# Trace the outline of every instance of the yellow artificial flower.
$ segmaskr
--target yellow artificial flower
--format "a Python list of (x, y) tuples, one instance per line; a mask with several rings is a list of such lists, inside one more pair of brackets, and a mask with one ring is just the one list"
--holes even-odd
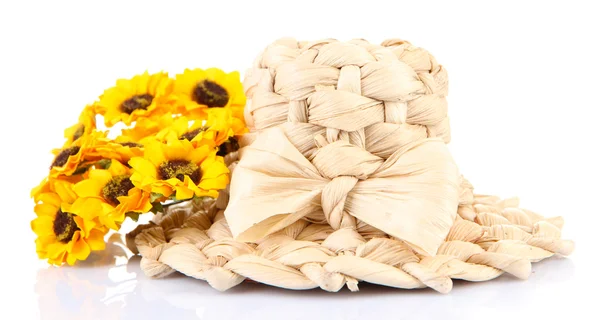
[(176, 99), (175, 104), (179, 113), (187, 116), (192, 119), (206, 119), (209, 110), (228, 110), (232, 115), (234, 119), (234, 131), (239, 128), (241, 130), (245, 129), (244, 116), (244, 108), (246, 103), (246, 99), (238, 72), (226, 73), (218, 68), (210, 68), (205, 70), (201, 69), (187, 69), (181, 74), (176, 75), (173, 92)]
[(250, 132), (246, 126), (243, 116), (241, 118), (234, 116), (232, 110), (224, 109), (208, 109), (209, 117), (208, 115), (209, 119), (213, 113), (216, 118), (231, 118), (231, 128), (235, 136), (239, 138), (244, 134)]
[(109, 140), (107, 139), (106, 143), (100, 144), (93, 148), (93, 151), (90, 151), (90, 155), (91, 154), (98, 158), (109, 160), (115, 160), (119, 161), (123, 163), (127, 163), (130, 159), (134, 157), (143, 156), (143, 145), (139, 143), (134, 142), (124, 137), (119, 137), (114, 140)]
[(141, 118), (137, 120), (135, 126), (129, 129), (121, 129), (121, 135), (116, 139), (121, 142), (134, 142), (142, 145), (149, 140), (156, 140), (155, 134), (162, 130), (164, 128), (171, 126), (174, 121), (173, 115), (171, 113), (167, 113), (158, 117)]
[(152, 205), (149, 200), (151, 194), (134, 187), (130, 179), (131, 174), (131, 170), (116, 160), (111, 160), (110, 164), (107, 169), (91, 169), (88, 173), (88, 178), (74, 185), (73, 189), (78, 197), (71, 207), (71, 212), (87, 220), (91, 220), (98, 218), (101, 224), (115, 230), (119, 229), (121, 224), (125, 218), (126, 213), (131, 212), (146, 213), (152, 209)]
[(47, 259), (50, 264), (60, 265), (66, 262), (71, 266), (78, 260), (85, 260), (92, 250), (101, 250), (105, 248), (104, 236), (107, 232), (106, 228), (100, 226), (94, 221), (87, 220), (71, 212), (71, 205), (77, 198), (70, 182), (55, 180), (49, 184), (48, 191), (40, 194), (34, 210), (38, 216), (31, 223), (31, 227), (38, 237), (35, 242), (37, 254), (40, 259)]
[(94, 152), (94, 148), (107, 143), (106, 134), (98, 131), (93, 131), (88, 135), (83, 136), (71, 144), (61, 149), (53, 150), (55, 157), (50, 167), (50, 177), (69, 176), (73, 174), (82, 168), (88, 166), (90, 162), (96, 161), (102, 159)]
[(54, 178), (50, 177), (46, 177), (41, 181), (39, 185), (33, 188), (30, 193), (30, 197), (33, 198), (35, 203), (39, 202), (40, 196), (45, 193), (52, 192), (50, 188), (51, 184), (52, 183), (53, 183)]
[(96, 111), (103, 116), (106, 127), (111, 127), (120, 121), (128, 125), (140, 118), (147, 117), (166, 112), (163, 105), (164, 100), (170, 93), (172, 89), (172, 80), (168, 77), (167, 73), (158, 73), (150, 75), (146, 72), (129, 79), (121, 79), (116, 82), (116, 86), (105, 90), (99, 101), (96, 104)]
[(232, 118), (225, 113), (217, 114), (213, 113), (209, 113), (207, 120), (198, 120), (192, 121), (186, 117), (182, 116), (174, 120), (173, 123), (156, 134), (156, 138), (164, 142), (175, 139), (185, 139), (191, 142), (194, 147), (198, 147), (202, 145), (207, 145), (212, 148), (219, 146), (235, 134), (231, 128), (232, 122)]
[(96, 130), (96, 114), (94, 106), (86, 106), (82, 112), (79, 117), (78, 123), (65, 130), (64, 135), (67, 140), (65, 144), (65, 148), (70, 145), (77, 140), (83, 136), (91, 134), (92, 131)]
[(217, 157), (215, 150), (206, 145), (195, 148), (190, 141), (174, 139), (166, 143), (152, 142), (146, 145), (144, 151), (144, 157), (132, 158), (129, 163), (134, 171), (131, 180), (135, 186), (149, 192), (163, 196), (161, 200), (168, 198), (175, 192), (175, 199), (182, 200), (205, 196), (216, 198), (219, 190), (224, 189), (229, 182), (229, 171), (221, 157)]
[(83, 175), (76, 175), (72, 176), (60, 176), (56, 178), (50, 176), (46, 177), (41, 181), (39, 185), (33, 188), (30, 193), (30, 197), (34, 200), (35, 203), (39, 202), (40, 196), (45, 193), (52, 192), (52, 187), (56, 182), (58, 180), (70, 183), (70, 184), (74, 184), (84, 179)]
[[(70, 171), (74, 166), (76, 173), (90, 167), (100, 160), (109, 160), (114, 159), (126, 164), (132, 157), (143, 155), (143, 146), (126, 137), (119, 137), (114, 140), (108, 138), (104, 132), (93, 131), (87, 136), (85, 136), (80, 140), (75, 141), (72, 145), (63, 149), (55, 150), (56, 157), (53, 165), (62, 163), (62, 161), (67, 161), (64, 165), (70, 165), (69, 170), (52, 176), (61, 178), (65, 175), (71, 174)], [(76, 181), (69, 180), (73, 182), (78, 182)]]

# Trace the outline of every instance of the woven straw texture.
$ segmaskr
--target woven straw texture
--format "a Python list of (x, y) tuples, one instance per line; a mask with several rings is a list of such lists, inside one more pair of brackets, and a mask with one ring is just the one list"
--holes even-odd
[(355, 292), (360, 281), (406, 289), (429, 287), (443, 293), (451, 291), (453, 279), (486, 281), (507, 273), (522, 279), (529, 277), (532, 263), (556, 255), (569, 255), (575, 247), (571, 241), (561, 239), (562, 217), (547, 218), (518, 207), (518, 199), (501, 199), (495, 196), (475, 195), (472, 186), (461, 174), (446, 146), (450, 139), (447, 105), (448, 80), (446, 70), (426, 51), (402, 40), (388, 40), (377, 46), (361, 39), (343, 43), (332, 39), (310, 42), (282, 39), (268, 46), (247, 72), (244, 84), (249, 101), (246, 111), (246, 121), (251, 131), (240, 139), (241, 150), (227, 155), (226, 160), (233, 173), (231, 184), (216, 200), (195, 201), (170, 207), (149, 224), (140, 226), (128, 235), (128, 246), (142, 256), (141, 268), (149, 277), (164, 277), (176, 271), (206, 281), (217, 290), (226, 290), (248, 279), (288, 289), (320, 289), (337, 292), (344, 286)]

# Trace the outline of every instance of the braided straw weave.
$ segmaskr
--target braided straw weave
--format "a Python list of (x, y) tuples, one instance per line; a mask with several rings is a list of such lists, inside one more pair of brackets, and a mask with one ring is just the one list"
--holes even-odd
[(559, 254), (568, 256), (575, 245), (570, 241), (561, 239), (562, 217), (546, 218), (518, 206), (518, 200), (473, 194), (473, 187), (460, 174), (446, 146), (451, 139), (447, 111), (447, 72), (428, 52), (405, 41), (391, 39), (378, 46), (359, 39), (345, 43), (332, 40), (309, 42), (282, 39), (267, 47), (246, 75), (245, 86), (250, 103), (246, 110), (246, 120), (252, 132), (242, 137), (240, 151), (228, 155), (226, 160), (233, 172), (231, 186), (215, 201), (196, 201), (170, 208), (147, 225), (142, 225), (128, 235), (128, 245), (142, 255), (141, 267), (149, 277), (163, 277), (175, 271), (206, 281), (217, 290), (227, 290), (247, 279), (289, 289), (309, 289), (318, 287), (328, 291), (338, 291), (345, 285), (352, 291), (358, 290), (359, 280), (404, 289), (430, 287), (444, 294), (452, 289), (452, 280), (485, 281), (506, 273), (525, 280), (531, 273), (531, 263)]

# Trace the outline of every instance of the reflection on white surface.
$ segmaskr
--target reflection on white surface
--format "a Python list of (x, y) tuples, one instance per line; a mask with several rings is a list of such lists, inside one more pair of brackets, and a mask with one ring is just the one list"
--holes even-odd
[(534, 272), (528, 281), (523, 281), (507, 276), (486, 283), (472, 283), (455, 281), (453, 291), (446, 296), (430, 290), (400, 290), (365, 284), (360, 285), (361, 292), (352, 293), (344, 289), (338, 293), (328, 293), (320, 290), (300, 291), (284, 290), (253, 283), (244, 283), (226, 292), (218, 292), (202, 281), (176, 275), (163, 279), (150, 279), (144, 276), (139, 267), (139, 257), (133, 256), (117, 242), (109, 245), (106, 251), (97, 254), (84, 263), (74, 267), (51, 267), (39, 270), (35, 290), (38, 295), (39, 314), (45, 319), (247, 319), (368, 319), (375, 318), (396, 319), (435, 318), (439, 317), (469, 319), (473, 318), (500, 319), (509, 316), (515, 319), (546, 315), (559, 316), (553, 307), (572, 296), (567, 292), (576, 288), (575, 279), (575, 268), (572, 260), (555, 258), (534, 265)]

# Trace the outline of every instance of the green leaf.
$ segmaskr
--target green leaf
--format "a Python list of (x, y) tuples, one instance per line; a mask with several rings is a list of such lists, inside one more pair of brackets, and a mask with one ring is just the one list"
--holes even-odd
[(127, 212), (126, 215), (126, 217), (128, 217), (134, 221), (135, 222), (137, 222), (139, 218), (140, 214), (139, 212)]
[(154, 203), (155, 202), (158, 200), (163, 198), (164, 196), (164, 195), (160, 193), (156, 193), (152, 192), (150, 196), (150, 202)]
[(82, 164), (71, 174), (73, 175), (77, 175), (82, 174), (88, 171), (88, 169), (92, 166), (89, 164)]
[(156, 214), (156, 213), (160, 212), (164, 212), (164, 209), (162, 203), (158, 202), (154, 202), (156, 203), (152, 203), (152, 209), (150, 211)]
[(97, 162), (97, 165), (101, 168), (106, 170), (107, 168), (108, 170), (111, 165), (112, 161), (109, 159), (102, 159)]

